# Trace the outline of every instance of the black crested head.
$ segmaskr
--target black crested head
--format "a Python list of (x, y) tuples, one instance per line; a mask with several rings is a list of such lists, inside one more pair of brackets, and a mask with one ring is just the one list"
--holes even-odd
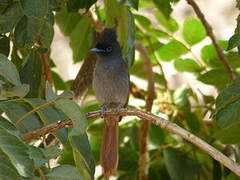
[(96, 47), (92, 49), (91, 50), (91, 51), (103, 56), (105, 56), (121, 54), (121, 49), (119, 44), (117, 40), (117, 38), (116, 31), (114, 29), (106, 28), (101, 34), (98, 40), (97, 39)]

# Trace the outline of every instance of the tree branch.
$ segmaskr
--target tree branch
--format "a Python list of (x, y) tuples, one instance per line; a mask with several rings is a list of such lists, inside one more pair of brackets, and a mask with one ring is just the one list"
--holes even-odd
[(227, 59), (224, 54), (222, 49), (221, 48), (218, 44), (214, 35), (212, 28), (208, 22), (207, 21), (204, 15), (201, 11), (200, 9), (194, 0), (186, 0), (189, 5), (191, 5), (198, 17), (202, 22), (205, 27), (206, 30), (208, 35), (211, 39), (216, 50), (220, 60), (223, 64), (225, 69), (228, 73), (231, 80), (234, 80), (236, 76), (235, 75)]
[[(108, 111), (107, 110), (106, 115), (131, 116), (136, 116), (140, 118), (144, 119), (158, 126), (159, 126), (169, 132), (172, 133), (176, 134), (190, 142), (208, 154), (213, 158), (228, 168), (233, 172), (239, 176), (240, 176), (240, 165), (230, 159), (222, 153), (201, 139), (182, 128), (176, 124), (155, 115), (151, 113), (135, 109), (122, 109), (117, 113)], [(28, 133), (23, 136), (24, 141), (29, 141), (33, 139), (38, 138), (49, 133), (52, 133), (64, 128), (72, 126), (72, 121), (70, 120), (65, 120), (44, 127), (35, 131)], [(86, 118), (89, 119), (97, 118), (101, 117), (101, 112), (99, 111), (95, 111), (87, 113), (86, 114)]]
[[(149, 112), (151, 112), (154, 99), (156, 98), (155, 89), (154, 77), (153, 74), (151, 61), (146, 50), (143, 46), (140, 41), (136, 41), (135, 43), (135, 47), (139, 52), (141, 57), (142, 57), (144, 65), (144, 71), (145, 71), (148, 82), (148, 88), (147, 93), (148, 93), (146, 101), (145, 110)], [(150, 127), (150, 122), (146, 120), (143, 120), (141, 126), (140, 130), (139, 147), (140, 151), (139, 162), (139, 179), (142, 180), (147, 180), (148, 178), (149, 160), (148, 147), (147, 149), (148, 139), (148, 134)]]

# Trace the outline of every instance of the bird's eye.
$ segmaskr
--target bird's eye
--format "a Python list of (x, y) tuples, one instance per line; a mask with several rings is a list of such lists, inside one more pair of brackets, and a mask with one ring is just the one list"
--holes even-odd
[(110, 46), (106, 48), (106, 52), (111, 52), (112, 50), (112, 46), (111, 48)]

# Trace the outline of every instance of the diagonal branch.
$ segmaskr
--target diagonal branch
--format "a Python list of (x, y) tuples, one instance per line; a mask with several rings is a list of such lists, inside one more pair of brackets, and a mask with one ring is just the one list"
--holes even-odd
[(189, 5), (191, 5), (198, 17), (202, 22), (205, 27), (206, 30), (208, 35), (211, 39), (218, 55), (220, 60), (223, 64), (225, 69), (228, 73), (231, 80), (234, 80), (236, 75), (235, 74), (232, 69), (228, 61), (228, 60), (224, 54), (223, 51), (217, 42), (213, 32), (212, 28), (208, 22), (207, 21), (204, 15), (201, 11), (200, 9), (194, 0), (186, 0)]
[[(107, 110), (106, 115), (131, 116), (136, 116), (140, 118), (144, 119), (158, 126), (159, 126), (169, 132), (172, 133), (176, 134), (190, 142), (208, 154), (213, 158), (228, 168), (237, 175), (240, 176), (240, 165), (235, 162), (226, 156), (218, 150), (207, 143), (198, 137), (194, 135), (182, 128), (176, 124), (155, 115), (151, 113), (135, 109), (122, 109), (117, 113), (108, 111)], [(72, 126), (72, 121), (70, 120), (65, 120), (44, 127), (35, 131), (28, 133), (23, 136), (24, 141), (29, 141), (33, 139), (38, 138), (49, 133), (52, 133), (64, 128)], [(101, 111), (94, 111), (92, 112), (86, 113), (86, 118), (89, 119), (97, 118), (101, 117)]]

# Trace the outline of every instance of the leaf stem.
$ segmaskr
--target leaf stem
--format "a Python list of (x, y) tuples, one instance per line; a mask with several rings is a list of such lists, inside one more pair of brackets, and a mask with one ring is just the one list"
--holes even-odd
[(19, 125), (22, 121), (26, 119), (31, 115), (37, 111), (45, 108), (51, 105), (55, 104), (55, 100), (51, 100), (53, 101), (50, 101), (35, 108), (30, 111), (24, 115), (16, 121), (16, 125)]

